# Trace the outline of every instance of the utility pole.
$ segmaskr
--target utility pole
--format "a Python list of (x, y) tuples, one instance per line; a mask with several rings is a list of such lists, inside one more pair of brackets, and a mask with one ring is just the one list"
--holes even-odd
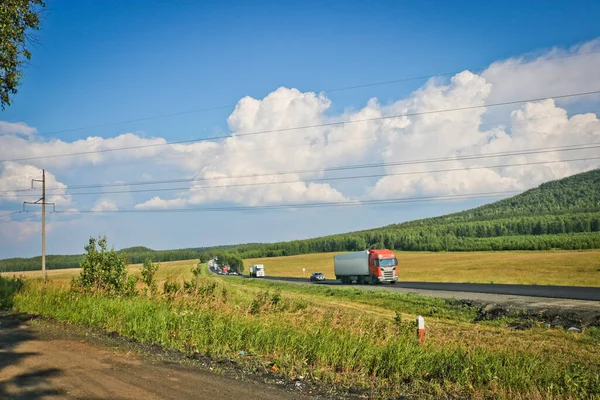
[(45, 289), (47, 280), (46, 265), (45, 259), (46, 253), (46, 240), (45, 223), (46, 205), (49, 204), (53, 206), (55, 212), (55, 203), (46, 203), (46, 187), (45, 170), (42, 170), (42, 179), (32, 179), (31, 188), (34, 189), (34, 182), (42, 182), (42, 197), (35, 202), (23, 202), (23, 211), (25, 211), (25, 204), (41, 204), (42, 208), (42, 227), (41, 231), (42, 239), (42, 273), (44, 284), (44, 289)]

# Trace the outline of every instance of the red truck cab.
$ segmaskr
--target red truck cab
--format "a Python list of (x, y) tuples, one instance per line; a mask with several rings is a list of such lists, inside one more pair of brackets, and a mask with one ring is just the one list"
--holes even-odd
[(389, 250), (384, 249), (382, 250), (369, 250), (369, 271), (371, 276), (376, 278), (379, 282), (388, 281), (393, 284), (398, 280), (398, 261), (394, 253)]

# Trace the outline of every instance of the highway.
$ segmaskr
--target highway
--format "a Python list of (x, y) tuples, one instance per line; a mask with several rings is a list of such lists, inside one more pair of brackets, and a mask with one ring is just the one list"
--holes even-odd
[(431, 290), (453, 292), (479, 293), (505, 295), (536, 297), (579, 300), (600, 301), (600, 288), (592, 287), (556, 286), (530, 285), (500, 284), (453, 283), (425, 282), (398, 282), (394, 285), (385, 284), (379, 285), (342, 285), (340, 281), (334, 280), (329, 280), (318, 283), (311, 282), (307, 279), (291, 277), (271, 277), (267, 276), (263, 279), (279, 281), (299, 283), (359, 287), (381, 287), (386, 286), (389, 290), (402, 289)]
[[(566, 286), (532, 285), (502, 284), (462, 283), (420, 282), (404, 282), (400, 281), (393, 285), (389, 284), (373, 285), (343, 285), (339, 280), (328, 280), (321, 282), (312, 282), (307, 278), (266, 276), (261, 279), (301, 284), (307, 284), (330, 285), (341, 287), (383, 288), (394, 291), (406, 291), (406, 289), (411, 289), (417, 291), (429, 291), (467, 293), (471, 293), (512, 296), (538, 297), (552, 299), (560, 299), (594, 301), (600, 301), (600, 288), (596, 287)], [(247, 275), (242, 277), (250, 279)], [(215, 273), (211, 267), (210, 271)]]

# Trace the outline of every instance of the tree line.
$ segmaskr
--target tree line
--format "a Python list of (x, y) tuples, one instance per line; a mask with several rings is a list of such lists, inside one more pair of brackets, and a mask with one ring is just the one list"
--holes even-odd
[[(386, 248), (401, 251), (482, 251), (505, 250), (545, 250), (554, 249), (569, 250), (600, 249), (600, 170), (594, 170), (556, 181), (549, 182), (517, 196), (469, 210), (444, 216), (407, 222), (374, 229), (302, 240), (265, 244), (254, 243), (228, 246), (204, 247), (158, 251), (143, 247), (134, 247), (122, 250), (128, 263), (142, 263), (149, 259), (159, 262), (192, 259), (200, 259), (201, 263), (220, 255), (231, 254), (243, 259), (295, 255), (308, 253), (354, 251), (375, 248)], [(41, 261), (40, 256), (30, 259), (19, 258), (0, 260), (0, 271), (20, 271), (40, 269)], [(48, 269), (79, 267), (83, 259), (82, 255), (63, 256), (51, 255), (46, 258)]]

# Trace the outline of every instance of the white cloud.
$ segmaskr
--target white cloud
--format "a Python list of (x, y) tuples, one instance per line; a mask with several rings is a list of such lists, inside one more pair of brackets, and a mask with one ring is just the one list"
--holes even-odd
[(164, 200), (157, 196), (156, 196), (145, 202), (135, 205), (135, 209), (161, 209), (180, 208), (185, 206), (189, 202), (185, 199), (179, 198), (168, 200)]
[(106, 211), (117, 211), (118, 209), (116, 203), (110, 200), (106, 199), (99, 199), (94, 205), (91, 210), (97, 212)]
[[(164, 138), (144, 138), (129, 132), (112, 138), (91, 137), (71, 142), (57, 140), (27, 139), (12, 135), (0, 136), (0, 159), (23, 158), (101, 150), (99, 153), (27, 161), (28, 165), (4, 163), (0, 185), (11, 190), (28, 184), (30, 178), (43, 166), (58, 174), (76, 169), (84, 178), (84, 166), (109, 164), (118, 166), (115, 173), (121, 181), (197, 177), (187, 188), (170, 194), (131, 195), (126, 202), (120, 197), (98, 200), (92, 206), (98, 209), (126, 208), (135, 203), (135, 209), (169, 209), (220, 203), (250, 205), (312, 202), (434, 194), (463, 193), (525, 189), (546, 180), (559, 178), (599, 166), (598, 161), (566, 162), (552, 164), (431, 173), (431, 169), (450, 169), (576, 158), (592, 155), (595, 150), (547, 153), (524, 156), (385, 167), (374, 170), (353, 170), (334, 173), (313, 172), (278, 174), (283, 171), (321, 170), (333, 166), (424, 159), (600, 142), (600, 126), (596, 114), (574, 114), (569, 102), (548, 100), (529, 104), (517, 104), (502, 109), (503, 123), (490, 123), (497, 109), (480, 107), (495, 102), (600, 89), (600, 53), (543, 61), (551, 58), (600, 50), (600, 39), (567, 50), (555, 49), (532, 58), (518, 57), (496, 63), (479, 75), (468, 71), (461, 72), (447, 82), (434, 78), (408, 96), (384, 106), (374, 97), (363, 108), (335, 115), (331, 113), (331, 101), (325, 95), (281, 87), (262, 99), (247, 97), (240, 100), (227, 120), (232, 136), (226, 140), (167, 145)], [(382, 179), (311, 183), (316, 177), (387, 173)], [(405, 113), (420, 115), (300, 129), (289, 128), (377, 118)], [(88, 182), (116, 182), (105, 170), (98, 169)], [(150, 146), (130, 151), (103, 151), (128, 146)], [(436, 113), (432, 111), (466, 107), (470, 110)], [(394, 175), (401, 172), (419, 172), (414, 175)], [(580, 102), (594, 102), (594, 98), (581, 98)], [(260, 177), (233, 178), (248, 175), (264, 175)], [(522, 60), (536, 60), (519, 66)], [(293, 183), (275, 184), (282, 181), (298, 181)], [(262, 131), (277, 131), (258, 135)]]
[(36, 134), (36, 129), (30, 126), (23, 122), (19, 122), (13, 123), (5, 121), (0, 121), (0, 135), (23, 135), (30, 138)]
[[(458, 134), (442, 135), (436, 132), (430, 140), (420, 139), (418, 133), (407, 131), (388, 146), (385, 154), (401, 155), (399, 159), (444, 157), (455, 155), (481, 155), (528, 149), (542, 149), (577, 144), (600, 143), (600, 122), (595, 114), (580, 114), (569, 117), (564, 109), (557, 107), (552, 99), (540, 102), (527, 104), (511, 113), (510, 132), (498, 128), (486, 131), (478, 128), (464, 129), (455, 128)], [(506, 157), (491, 157), (486, 159), (417, 165), (401, 169), (394, 167), (387, 168), (388, 173), (405, 172), (418, 172), (442, 169), (477, 168), (477, 169), (436, 173), (394, 176), (390, 175), (379, 180), (370, 192), (368, 197), (390, 197), (415, 194), (450, 194), (491, 192), (526, 189), (548, 180), (557, 179), (600, 166), (599, 160), (593, 160), (517, 166), (501, 168), (480, 168), (488, 166), (518, 164), (592, 157), (599, 155), (596, 149), (563, 152), (553, 151), (536, 154)], [(452, 129), (453, 123), (447, 120), (444, 125)], [(431, 151), (424, 150), (421, 145), (430, 147)], [(411, 158), (410, 154), (419, 155)]]
[[(600, 38), (567, 49), (555, 48), (536, 56), (529, 55), (516, 57), (493, 63), (481, 76), (493, 85), (494, 89), (487, 100), (492, 103), (523, 98), (539, 98), (556, 95), (600, 90)], [(577, 100), (584, 101), (589, 101), (593, 98), (589, 96)], [(596, 96), (596, 101), (600, 98)]]
[[(34, 166), (12, 162), (4, 162), (2, 165), (2, 171), (0, 175), (0, 202), (19, 202), (35, 200), (41, 196), (41, 182), (34, 183), (34, 189), (29, 190), (32, 186), (32, 179), (42, 180), (42, 170)], [(46, 170), (47, 202), (54, 202), (58, 206), (67, 206), (71, 204), (71, 196), (66, 193), (67, 186), (63, 183), (58, 181), (55, 175)]]

